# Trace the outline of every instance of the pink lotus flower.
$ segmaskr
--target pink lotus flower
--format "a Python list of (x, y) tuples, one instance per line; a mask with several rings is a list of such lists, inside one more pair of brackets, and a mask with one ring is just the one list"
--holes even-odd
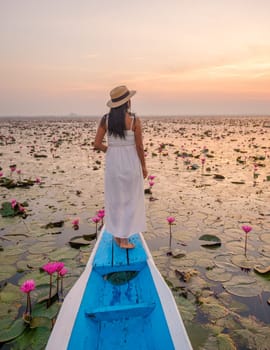
[(96, 226), (96, 232), (95, 233), (97, 237), (98, 227), (98, 221), (99, 223), (101, 219), (102, 221), (101, 217), (97, 216), (96, 216), (91, 219), (94, 224), (95, 222)]
[(252, 229), (252, 227), (247, 225), (243, 225), (242, 228), (242, 229), (246, 234), (250, 232)]
[(41, 183), (41, 179), (37, 177), (35, 181), (38, 185), (39, 184)]
[(60, 277), (61, 281), (61, 287), (59, 291), (59, 277), (57, 280), (57, 290), (58, 298), (59, 300), (63, 300), (63, 284), (64, 276), (67, 274), (68, 270), (64, 267), (59, 271), (58, 276)]
[(60, 274), (61, 271), (64, 267), (64, 263), (62, 262), (55, 262), (56, 267), (56, 271)]
[(35, 281), (33, 280), (27, 280), (21, 285), (20, 290), (25, 293), (29, 293), (34, 290), (36, 286), (35, 285)]
[(170, 216), (166, 218), (168, 219), (167, 220), (170, 225), (175, 221), (175, 218), (171, 216)]
[(58, 266), (56, 262), (49, 262), (42, 267), (44, 271), (45, 271), (50, 275), (51, 275), (57, 271)]
[(243, 224), (242, 229), (245, 233), (245, 248), (244, 246), (245, 255), (246, 257), (247, 245), (247, 235), (252, 229), (252, 227), (248, 225), (244, 225)]
[(19, 169), (16, 171), (19, 176), (21, 174), (21, 170)]
[(79, 218), (75, 219), (72, 221), (72, 225), (75, 226), (79, 226), (79, 219), (77, 219)]
[(17, 203), (16, 199), (12, 199), (11, 201), (11, 205), (13, 209), (14, 209), (17, 204)]
[(0, 177), (2, 177), (3, 176), (3, 172), (0, 171)]
[(16, 169), (16, 165), (14, 165), (10, 166), (11, 173), (12, 171), (13, 173)]
[(59, 275), (62, 277), (65, 276), (68, 271), (68, 269), (64, 267), (59, 271)]
[(47, 308), (51, 305), (52, 295), (52, 276), (56, 271), (57, 273), (58, 265), (60, 263), (54, 262), (49, 262), (43, 266), (42, 269), (48, 273), (50, 277), (49, 293), (49, 297), (47, 301)]
[(156, 183), (153, 181), (149, 181), (149, 186), (152, 187), (154, 187), (152, 186)]
[(97, 224), (101, 219), (99, 216), (96, 216), (92, 218), (92, 222)]
[(31, 319), (31, 311), (32, 313), (31, 303), (30, 292), (34, 290), (36, 286), (35, 285), (35, 281), (33, 280), (27, 280), (21, 285), (20, 290), (23, 292), (27, 294), (27, 301), (26, 310), (24, 314), (24, 320), (29, 323)]
[(105, 215), (105, 210), (104, 209), (100, 209), (99, 211), (98, 209), (97, 216), (102, 219), (103, 219)]
[(175, 220), (175, 217), (169, 216), (168, 218), (167, 216), (167, 221), (169, 225), (170, 230), (169, 231), (170, 238), (169, 239), (169, 247), (170, 251), (166, 254), (168, 255), (172, 255), (171, 250), (172, 235), (171, 228), (172, 225)]
[(25, 212), (25, 208), (20, 204), (18, 204), (19, 208), (19, 212), (24, 213)]
[(202, 158), (201, 161), (202, 165), (206, 164), (205, 163), (205, 158)]
[(152, 180), (150, 181), (154, 180), (156, 176), (152, 175), (149, 175), (148, 178), (148, 180)]

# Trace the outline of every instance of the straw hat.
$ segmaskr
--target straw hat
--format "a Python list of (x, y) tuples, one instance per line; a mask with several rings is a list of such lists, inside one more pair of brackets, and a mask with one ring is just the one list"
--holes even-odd
[(120, 106), (126, 103), (131, 97), (135, 95), (136, 91), (132, 90), (130, 92), (126, 86), (118, 86), (111, 90), (110, 94), (111, 98), (112, 99), (107, 102), (107, 106), (111, 108), (115, 108)]

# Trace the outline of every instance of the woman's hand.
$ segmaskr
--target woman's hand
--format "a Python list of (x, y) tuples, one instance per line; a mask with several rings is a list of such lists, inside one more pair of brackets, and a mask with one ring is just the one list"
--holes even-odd
[(147, 169), (145, 168), (147, 167), (143, 167), (142, 170), (144, 179), (147, 177), (148, 173)]

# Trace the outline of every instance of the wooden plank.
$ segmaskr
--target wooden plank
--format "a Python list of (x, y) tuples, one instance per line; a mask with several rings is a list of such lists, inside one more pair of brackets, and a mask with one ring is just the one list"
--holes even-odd
[(155, 303), (137, 303), (139, 304), (118, 305), (108, 306), (90, 309), (91, 310), (85, 310), (86, 315), (92, 319), (102, 321), (106, 320), (107, 321), (118, 320), (122, 318), (129, 318), (141, 316), (139, 317), (145, 317), (151, 313), (155, 307)]
[(103, 234), (102, 240), (101, 240), (94, 259), (93, 264), (94, 267), (111, 267), (112, 265), (112, 235), (108, 233), (105, 231)]
[(113, 254), (112, 265), (114, 267), (126, 266), (128, 265), (127, 254), (127, 250), (119, 247), (116, 242), (113, 242), (113, 246), (112, 253)]
[(144, 248), (140, 237), (139, 234), (135, 234), (130, 237), (130, 242), (134, 244), (135, 246), (135, 248), (128, 251), (128, 264), (130, 265), (137, 264), (146, 263), (147, 257), (146, 253)]

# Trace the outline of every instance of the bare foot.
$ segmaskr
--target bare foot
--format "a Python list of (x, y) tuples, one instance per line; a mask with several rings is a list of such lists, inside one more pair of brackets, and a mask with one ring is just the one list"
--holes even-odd
[(131, 249), (135, 248), (135, 245), (134, 244), (129, 242), (128, 239), (120, 239), (120, 247), (126, 249)]
[(115, 237), (114, 238), (114, 239), (117, 245), (120, 246), (121, 242), (121, 238)]

